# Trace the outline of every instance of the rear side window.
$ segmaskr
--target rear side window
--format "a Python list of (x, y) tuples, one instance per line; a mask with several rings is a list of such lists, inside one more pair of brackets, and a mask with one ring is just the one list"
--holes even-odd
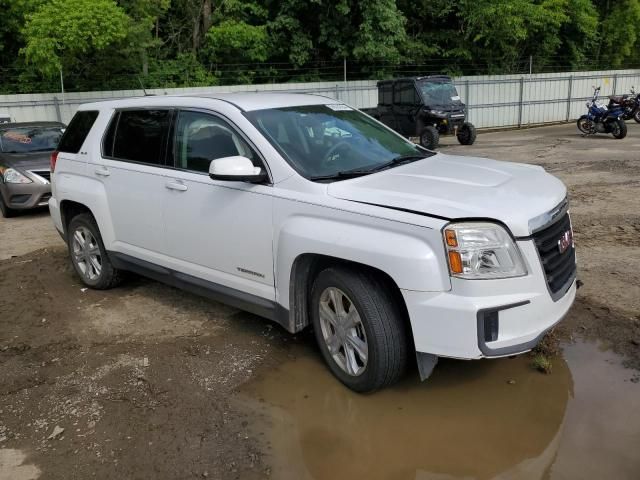
[(80, 150), (96, 119), (98, 115), (99, 111), (78, 111), (74, 116), (62, 136), (58, 145), (58, 151), (72, 153), (78, 153)]
[(392, 97), (393, 87), (391, 83), (390, 83), (380, 85), (379, 90), (379, 104), (384, 105), (392, 105)]
[(111, 156), (118, 159), (157, 165), (164, 165), (165, 149), (170, 124), (171, 114), (170, 110), (147, 110), (125, 110), (120, 112), (118, 116), (114, 117), (105, 137), (104, 151), (106, 156)]

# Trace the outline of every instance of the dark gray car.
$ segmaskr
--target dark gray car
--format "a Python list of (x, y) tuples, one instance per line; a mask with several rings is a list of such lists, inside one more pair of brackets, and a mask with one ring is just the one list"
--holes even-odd
[(50, 156), (57, 146), (61, 136), (64, 131), (65, 125), (57, 122), (25, 122), (0, 124), (0, 211), (4, 217), (10, 217), (19, 210), (24, 210), (46, 206), (51, 193), (50, 176)]

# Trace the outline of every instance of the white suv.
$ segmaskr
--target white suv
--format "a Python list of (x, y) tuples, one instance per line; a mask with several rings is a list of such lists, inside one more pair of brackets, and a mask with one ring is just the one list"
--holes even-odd
[(273, 320), (292, 334), (312, 325), (323, 356), (335, 377), (357, 392), (374, 391), (399, 379), (415, 351), (421, 378), (428, 377), (440, 356), (468, 359), (509, 356), (530, 350), (569, 310), (577, 291), (575, 253), (564, 185), (540, 167), (434, 153), (412, 143), (369, 116), (330, 98), (299, 94), (231, 94), (212, 97), (146, 97), (82, 105), (60, 141), (64, 148), (52, 155), (53, 195), (49, 204), (54, 224), (67, 241), (73, 266), (85, 285), (102, 290), (118, 284), (122, 271), (131, 271), (202, 294)]

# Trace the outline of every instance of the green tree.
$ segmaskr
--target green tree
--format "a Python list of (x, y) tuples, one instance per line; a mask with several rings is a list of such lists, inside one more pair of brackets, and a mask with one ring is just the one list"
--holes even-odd
[(298, 0), (287, 0), (280, 2), (270, 2), (266, 4), (277, 9), (273, 10), (269, 28), (277, 47), (275, 52), (295, 65), (301, 66), (312, 60), (336, 60), (345, 57), (354, 60), (366, 62), (396, 62), (401, 58), (400, 51), (406, 39), (404, 26), (405, 18), (398, 9), (394, 0), (314, 0), (310, 1)]
[(98, 55), (110, 46), (126, 37), (130, 23), (129, 19), (122, 9), (111, 0), (52, 0), (44, 4), (33, 14), (27, 16), (27, 22), (23, 32), (26, 44), (22, 50), (28, 62), (32, 64), (45, 75), (53, 76), (61, 69), (68, 71), (82, 68), (82, 64), (91, 60), (92, 56)]
[(597, 0), (597, 4), (601, 14), (600, 35), (600, 43), (597, 56), (597, 63), (605, 66), (620, 67), (624, 61), (634, 58), (638, 52), (637, 47), (640, 42), (640, 0)]
[(130, 22), (125, 43), (127, 48), (123, 53), (128, 56), (135, 55), (139, 56), (142, 74), (146, 76), (149, 72), (149, 50), (155, 48), (161, 47), (162, 43), (158, 33), (160, 17), (164, 15), (170, 6), (170, 0), (120, 0), (119, 3), (129, 17)]
[(242, 21), (232, 20), (228, 20), (212, 27), (207, 34), (208, 45), (210, 52), (211, 60), (215, 62), (264, 62), (268, 59), (269, 53), (269, 40), (265, 25), (251, 25)]

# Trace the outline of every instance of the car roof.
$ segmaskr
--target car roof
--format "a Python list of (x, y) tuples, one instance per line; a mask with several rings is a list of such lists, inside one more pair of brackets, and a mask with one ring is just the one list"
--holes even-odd
[(59, 127), (63, 128), (67, 126), (61, 122), (45, 121), (33, 121), (31, 122), (20, 122), (0, 123), (0, 129), (4, 129), (26, 127)]
[(403, 77), (386, 80), (382, 80), (376, 83), (378, 85), (392, 83), (402, 81), (408, 81), (412, 82), (432, 79), (433, 80), (447, 80), (451, 81), (451, 76), (438, 74), (438, 75), (417, 76), (409, 77)]
[(296, 106), (338, 104), (342, 102), (329, 97), (315, 94), (293, 93), (259, 92), (238, 92), (236, 93), (223, 93), (219, 94), (211, 93), (176, 95), (150, 95), (142, 97), (133, 97), (85, 104), (81, 106), (81, 110), (109, 108), (124, 108), (154, 106), (180, 106), (181, 102), (186, 98), (209, 99), (223, 101), (231, 104), (243, 111), (249, 111)]

